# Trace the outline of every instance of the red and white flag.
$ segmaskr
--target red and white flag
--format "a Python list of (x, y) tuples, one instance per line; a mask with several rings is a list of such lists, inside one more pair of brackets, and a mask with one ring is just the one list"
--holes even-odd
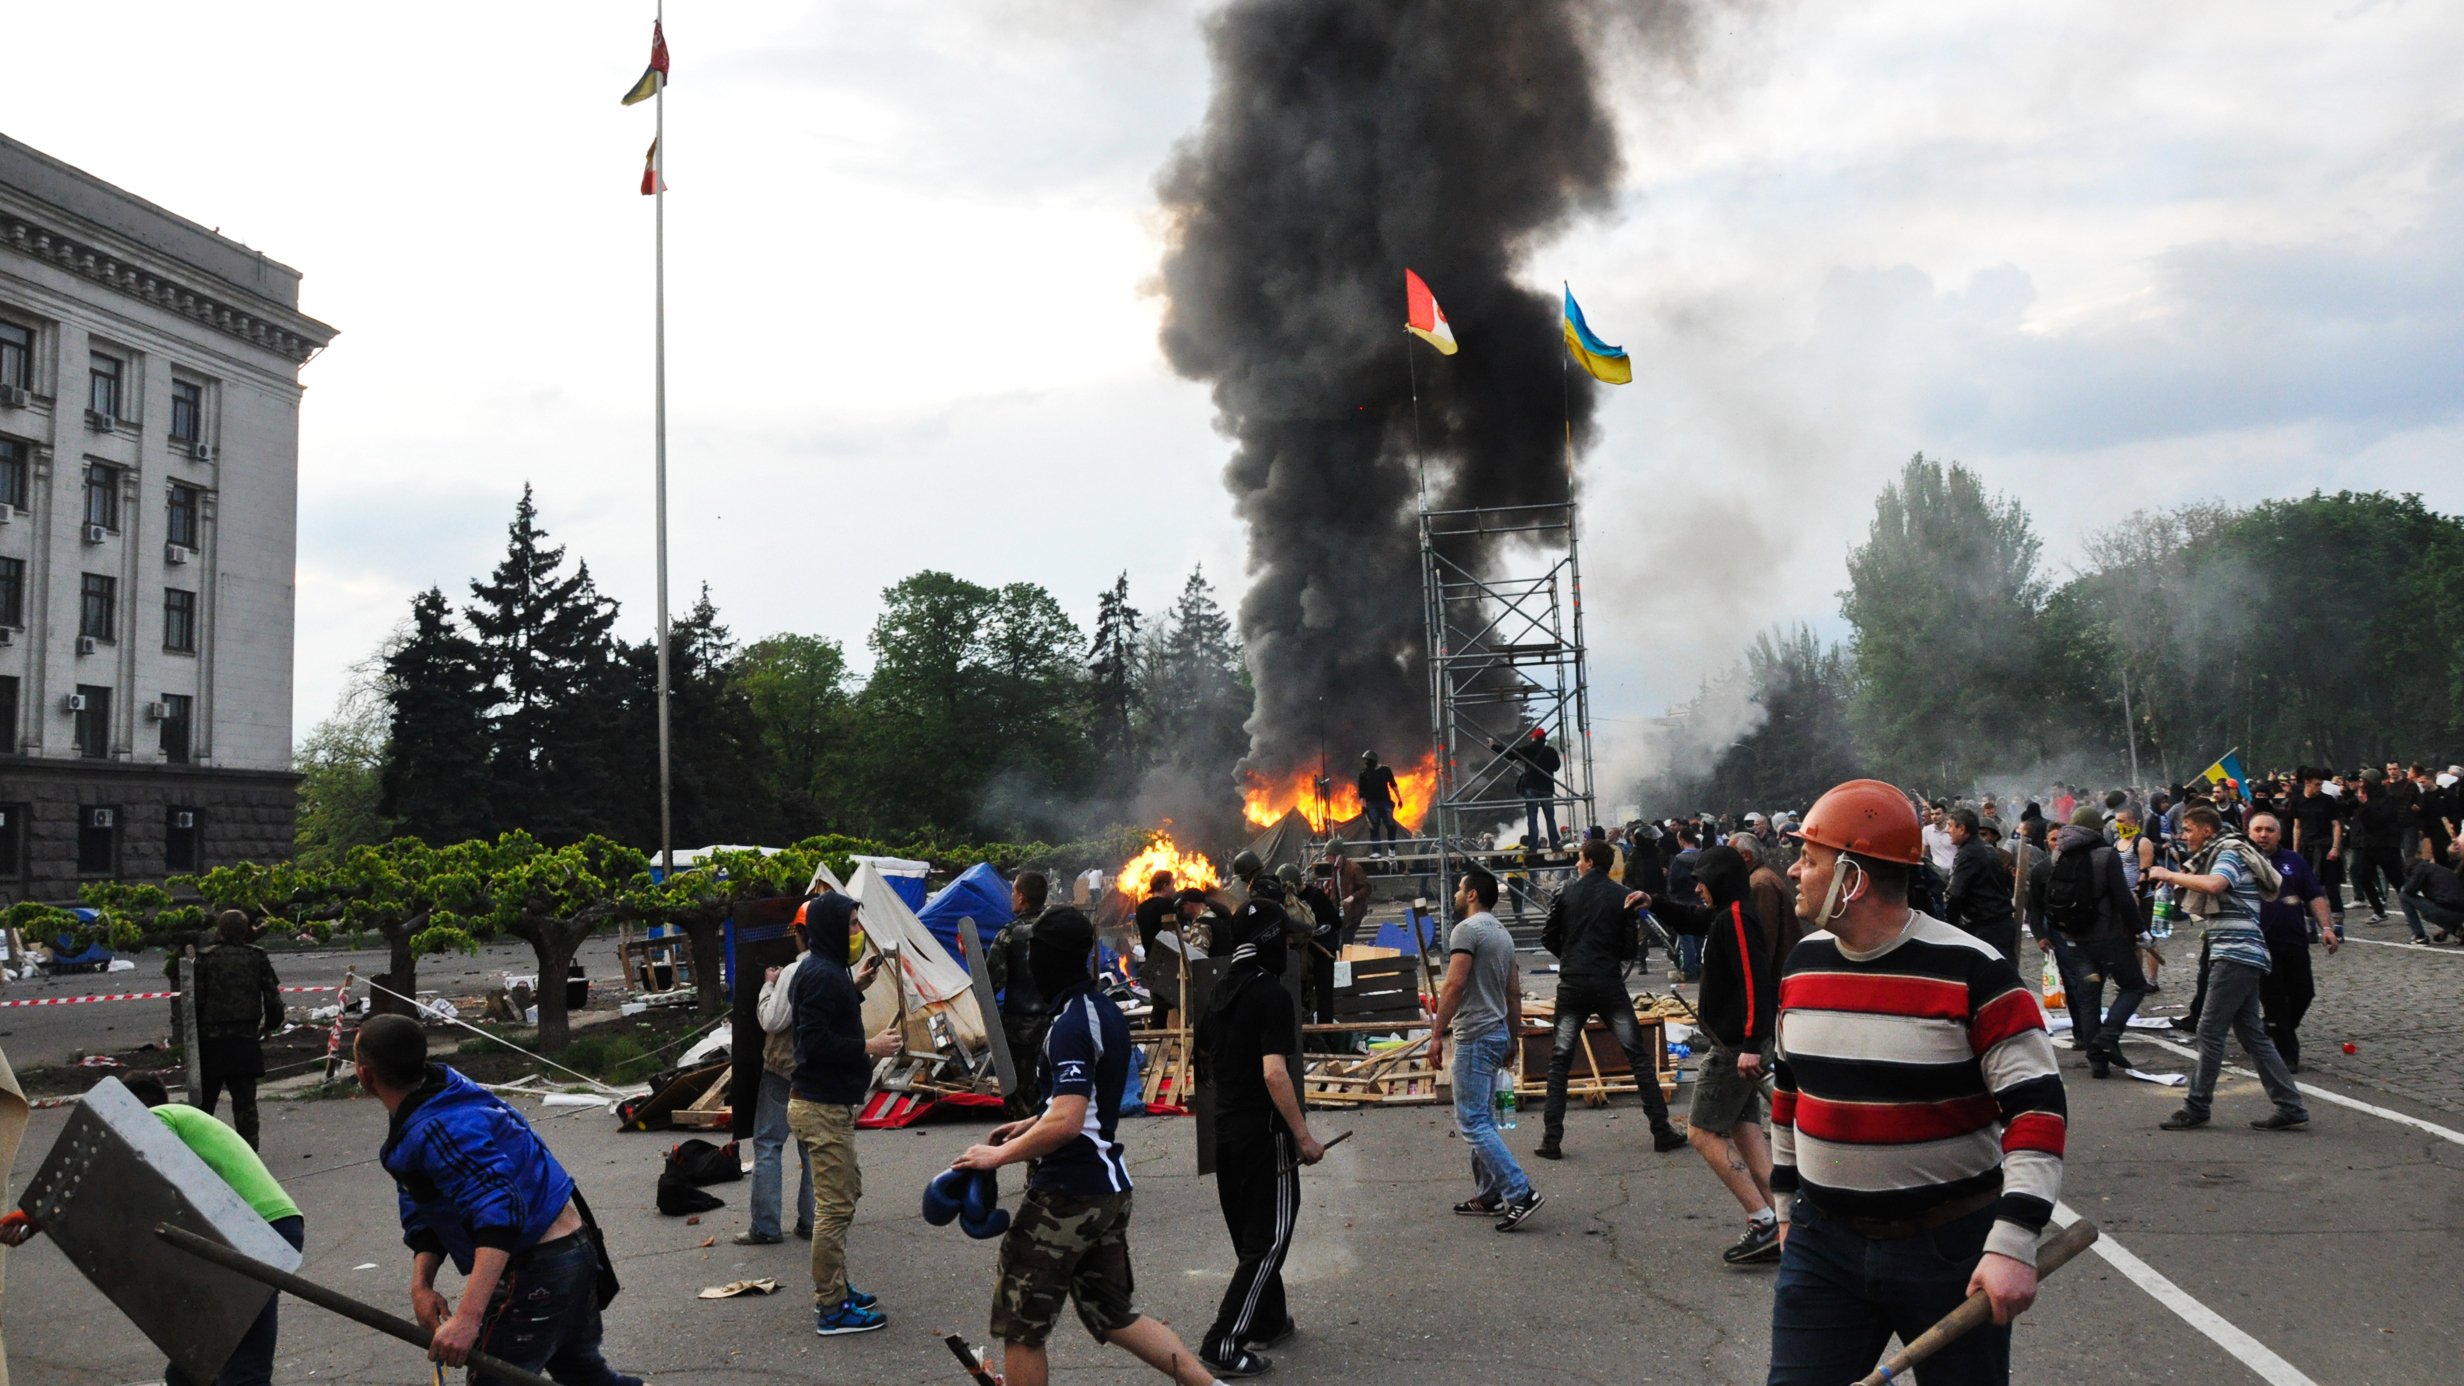
[(1443, 354), (1450, 355), (1457, 353), (1458, 344), (1447, 319), (1426, 283), (1408, 267), (1405, 273), (1407, 304), (1407, 330), (1429, 343)]

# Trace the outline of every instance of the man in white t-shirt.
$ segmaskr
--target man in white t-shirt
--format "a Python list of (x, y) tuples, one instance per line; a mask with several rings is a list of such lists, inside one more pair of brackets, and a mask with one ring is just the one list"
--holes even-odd
[(1950, 878), (1958, 847), (1949, 830), (1947, 805), (1941, 801), (1935, 801), (1926, 813), (1921, 835), (1924, 848), (1932, 865), (1946, 884)]

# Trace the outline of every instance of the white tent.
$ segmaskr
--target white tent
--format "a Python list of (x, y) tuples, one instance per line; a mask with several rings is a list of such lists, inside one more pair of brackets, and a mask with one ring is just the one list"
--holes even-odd
[[(857, 919), (872, 946), (893, 962), (900, 977), (909, 1014), (938, 1010), (946, 1014), (963, 1042), (974, 1048), (984, 1043), (984, 1031), (967, 969), (949, 956), (871, 860), (861, 862), (846, 890), (862, 907)], [(869, 1033), (895, 1022), (901, 1002), (885, 988), (876, 988), (866, 994), (865, 1023)]]

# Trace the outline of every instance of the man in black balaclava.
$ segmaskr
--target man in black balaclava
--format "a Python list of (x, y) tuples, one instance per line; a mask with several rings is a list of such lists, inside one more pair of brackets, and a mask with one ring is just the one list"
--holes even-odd
[(1217, 944), (1232, 943), (1231, 966), (1213, 990), (1196, 1038), (1202, 1078), (1214, 1092), (1214, 1142), (1219, 1201), (1238, 1261), (1218, 1314), (1200, 1349), (1201, 1361), (1223, 1377), (1254, 1376), (1272, 1364), (1255, 1349), (1280, 1343), (1293, 1332), (1280, 1271), (1291, 1241), (1299, 1203), (1298, 1167), (1321, 1159), (1325, 1149), (1308, 1133), (1296, 1071), (1300, 1032), (1297, 1009), (1284, 985), (1290, 920), (1281, 906), (1254, 898), (1217, 929)]

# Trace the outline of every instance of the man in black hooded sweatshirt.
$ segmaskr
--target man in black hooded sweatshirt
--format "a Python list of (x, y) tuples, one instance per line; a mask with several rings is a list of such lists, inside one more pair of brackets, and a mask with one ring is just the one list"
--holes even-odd
[(871, 1295), (853, 1289), (846, 1274), (845, 1240), (863, 1190), (854, 1145), (855, 1111), (868, 1086), (875, 1062), (899, 1051), (900, 1039), (894, 1028), (868, 1039), (863, 1035), (860, 992), (848, 969), (857, 901), (835, 891), (811, 902), (804, 912), (808, 955), (798, 965), (791, 984), (795, 1060), (788, 1111), (789, 1127), (809, 1160), (813, 1185), (811, 1272), (814, 1286), (817, 1334), (830, 1336), (876, 1331), (888, 1322)]
[(1656, 1079), (1658, 1055), (1646, 1053), (1625, 978), (1638, 953), (1640, 892), (1629, 892), (1609, 875), (1614, 853), (1604, 841), (1585, 841), (1577, 858), (1577, 876), (1552, 902), (1542, 943), (1561, 960), (1555, 1010), (1555, 1027), (1542, 1143), (1535, 1152), (1542, 1159), (1560, 1159), (1570, 1071), (1590, 1018), (1598, 1014), (1608, 1025), (1629, 1060), (1652, 1129), (1654, 1151), (1664, 1153), (1688, 1143), (1672, 1126)]
[(1280, 905), (1252, 898), (1218, 932), (1218, 944), (1233, 943), (1230, 968), (1216, 985), (1197, 1033), (1198, 1055), (1214, 1095), (1215, 1172), (1221, 1209), (1239, 1260), (1215, 1320), (1199, 1350), (1202, 1362), (1225, 1378), (1255, 1375), (1272, 1366), (1256, 1349), (1281, 1343), (1294, 1332), (1280, 1271), (1291, 1241), (1299, 1204), (1298, 1167), (1318, 1162), (1325, 1150), (1309, 1133), (1295, 1072), (1300, 1036), (1297, 1010), (1282, 981), (1287, 966), (1289, 918)]
[(1750, 1217), (1746, 1233), (1722, 1255), (1732, 1265), (1777, 1263), (1780, 1243), (1771, 1185), (1771, 1154), (1761, 1125), (1764, 1109), (1760, 1080), (1767, 1065), (1777, 1006), (1777, 983), (1764, 924), (1747, 900), (1752, 874), (1742, 853), (1724, 845), (1703, 850), (1694, 871), (1701, 903), (1662, 898), (1641, 901), (1679, 932), (1703, 936), (1703, 975), (1696, 1009), (1702, 1030), (1712, 1043), (1698, 1071), (1687, 1137)]

